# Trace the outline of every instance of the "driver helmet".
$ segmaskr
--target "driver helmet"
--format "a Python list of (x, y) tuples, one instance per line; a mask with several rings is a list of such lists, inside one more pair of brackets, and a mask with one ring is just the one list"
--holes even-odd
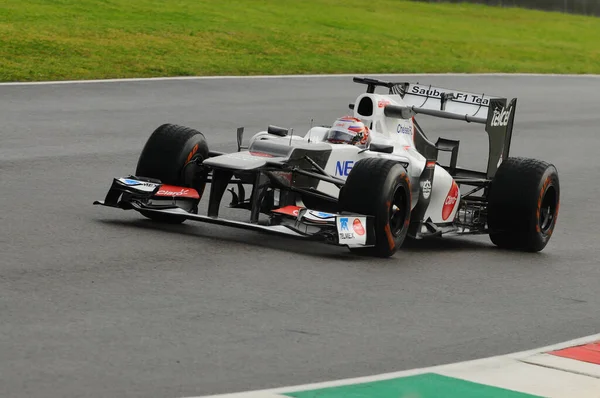
[(326, 141), (331, 143), (356, 145), (361, 147), (365, 147), (369, 139), (369, 128), (357, 118), (350, 116), (346, 116), (337, 119), (327, 133), (325, 137)]

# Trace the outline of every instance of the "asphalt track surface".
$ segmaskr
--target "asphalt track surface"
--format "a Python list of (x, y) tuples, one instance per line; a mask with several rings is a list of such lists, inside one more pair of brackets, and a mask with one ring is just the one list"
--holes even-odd
[[(270, 123), (306, 131), (311, 121), (324, 125), (348, 112), (347, 105), (364, 89), (346, 77), (166, 81), (25, 86), (0, 86), (0, 393), (1, 397), (176, 397), (266, 388), (367, 375), (466, 360), (524, 350), (596, 333), (600, 330), (599, 260), (600, 206), (597, 169), (600, 144), (598, 100), (599, 79), (591, 77), (435, 77), (410, 80), (519, 98), (512, 154), (546, 159), (558, 166), (562, 187), (561, 211), (554, 237), (545, 251), (534, 255), (497, 250), (485, 236), (415, 243), (390, 259), (356, 258), (343, 248), (313, 244), (224, 227), (191, 223), (168, 227), (153, 224), (134, 213), (92, 206), (94, 199), (102, 199), (113, 177), (134, 172), (138, 153), (152, 129), (167, 121), (203, 130), (213, 150), (234, 151), (235, 129), (243, 124), (249, 132), (264, 129)], [(486, 136), (479, 126), (459, 122), (422, 119), (434, 139), (439, 135), (461, 139), (460, 164), (482, 168), (487, 150)]]

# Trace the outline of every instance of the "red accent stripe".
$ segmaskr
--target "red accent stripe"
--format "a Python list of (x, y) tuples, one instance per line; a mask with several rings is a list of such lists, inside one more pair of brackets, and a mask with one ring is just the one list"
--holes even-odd
[(175, 186), (171, 185), (163, 184), (155, 195), (155, 196), (168, 197), (190, 198), (193, 199), (200, 199), (200, 195), (195, 189), (191, 188)]
[(576, 360), (600, 365), (600, 342), (595, 342), (584, 345), (572, 347), (567, 348), (555, 351), (549, 352), (549, 354), (557, 356)]
[(255, 151), (249, 151), (249, 154), (253, 156), (262, 157), (267, 157), (271, 158), (275, 156), (272, 155), (267, 153)]
[(277, 213), (282, 214), (293, 216), (298, 216), (300, 208), (301, 207), (289, 205), (279, 209), (273, 210), (273, 213)]

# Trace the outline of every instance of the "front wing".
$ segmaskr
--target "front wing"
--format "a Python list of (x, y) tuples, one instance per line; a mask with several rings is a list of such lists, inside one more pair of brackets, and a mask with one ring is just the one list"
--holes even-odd
[(198, 203), (201, 197), (194, 189), (163, 184), (157, 181), (145, 181), (132, 176), (123, 178), (115, 178), (106, 196), (104, 201), (95, 201), (94, 204), (127, 210), (134, 210), (148, 214), (153, 213), (185, 218), (189, 220), (222, 225), (268, 233), (283, 235), (289, 237), (315, 241), (354, 248), (375, 246), (374, 216), (343, 212), (339, 213), (331, 213), (295, 206), (287, 206), (276, 209), (268, 213), (268, 220), (266, 224), (234, 220), (198, 214)]

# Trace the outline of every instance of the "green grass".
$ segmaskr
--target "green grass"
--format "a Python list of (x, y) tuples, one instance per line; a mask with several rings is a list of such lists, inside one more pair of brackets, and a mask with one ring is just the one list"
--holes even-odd
[(600, 73), (600, 18), (463, 4), (431, 4), (397, 0), (103, 0), (2, 0), (0, 7), (0, 81), (26, 81), (165, 76), (342, 73), (482, 72)]

